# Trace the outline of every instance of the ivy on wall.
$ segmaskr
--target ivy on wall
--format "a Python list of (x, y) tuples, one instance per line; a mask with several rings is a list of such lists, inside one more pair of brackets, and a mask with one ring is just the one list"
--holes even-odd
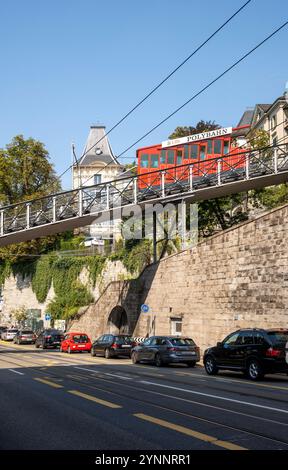
[(47, 308), (54, 319), (59, 318), (69, 318), (77, 313), (79, 307), (87, 305), (94, 300), (93, 295), (89, 292), (88, 287), (81, 283), (79, 279), (80, 274), (84, 267), (88, 268), (90, 285), (94, 288), (98, 278), (103, 270), (106, 258), (99, 255), (95, 256), (71, 257), (60, 257), (54, 253), (40, 257), (35, 261), (23, 261), (15, 263), (11, 263), (7, 260), (0, 262), (0, 286), (4, 284), (6, 279), (12, 274), (15, 276), (20, 275), (24, 278), (30, 275), (32, 289), (40, 303), (44, 303), (53, 283), (55, 293), (55, 297), (49, 304)]
[(28, 260), (18, 261), (13, 263), (7, 260), (0, 260), (0, 288), (11, 274), (15, 276), (20, 275), (24, 278), (28, 276), (31, 278), (31, 285), (38, 301), (43, 304), (46, 300), (52, 284), (55, 292), (55, 298), (48, 304), (47, 309), (54, 319), (61, 318), (71, 318), (77, 313), (80, 307), (88, 305), (94, 301), (93, 296), (89, 290), (89, 286), (85, 286), (79, 279), (81, 272), (84, 268), (88, 269), (90, 286), (94, 288), (98, 279), (101, 275), (107, 260), (113, 261), (121, 260), (128, 272), (134, 275), (138, 275), (151, 260), (151, 241), (144, 240), (140, 242), (138, 240), (134, 245), (124, 246), (123, 243), (116, 247), (116, 252), (108, 256), (96, 255), (76, 257), (59, 255), (54, 252), (40, 257), (34, 261)]

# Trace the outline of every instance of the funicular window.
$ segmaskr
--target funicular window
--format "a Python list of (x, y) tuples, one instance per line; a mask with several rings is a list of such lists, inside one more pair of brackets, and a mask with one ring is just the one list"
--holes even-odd
[(193, 159), (197, 159), (198, 157), (198, 145), (195, 144), (190, 146), (190, 153), (191, 157), (189, 158)]
[(212, 154), (213, 153), (212, 146), (212, 140), (208, 140), (207, 143), (207, 152), (208, 154)]
[(206, 153), (206, 145), (200, 145), (200, 158), (201, 160), (205, 159)]
[(161, 150), (160, 160), (161, 164), (165, 164), (166, 162), (166, 150)]
[(229, 152), (229, 141), (224, 141), (224, 147), (223, 152), (224, 154), (228, 154)]
[(184, 145), (184, 158), (185, 160), (189, 159), (189, 147), (188, 145)]
[(149, 162), (149, 158), (148, 154), (142, 154), (141, 157), (141, 162), (140, 164), (142, 168), (148, 168)]
[(167, 163), (170, 164), (174, 164), (174, 158), (175, 160), (174, 152), (175, 154), (174, 150), (168, 150), (167, 155), (168, 153), (167, 159)]
[(150, 157), (150, 167), (153, 168), (158, 168), (158, 154), (152, 154)]
[(221, 154), (221, 140), (217, 139), (215, 140), (214, 141), (214, 154)]
[(182, 150), (177, 150), (177, 165), (180, 164), (181, 166), (182, 162)]

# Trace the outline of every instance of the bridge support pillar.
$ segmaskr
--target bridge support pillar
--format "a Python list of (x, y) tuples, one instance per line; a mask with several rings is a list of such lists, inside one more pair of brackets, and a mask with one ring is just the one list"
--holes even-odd
[(0, 215), (0, 235), (3, 236), (4, 234), (4, 212), (5, 211), (1, 210)]
[(182, 200), (181, 205), (181, 241), (182, 249), (184, 250), (186, 247), (186, 240), (187, 236), (186, 229), (186, 201), (184, 200)]
[(153, 211), (153, 262), (156, 263), (157, 261), (157, 215), (155, 211)]

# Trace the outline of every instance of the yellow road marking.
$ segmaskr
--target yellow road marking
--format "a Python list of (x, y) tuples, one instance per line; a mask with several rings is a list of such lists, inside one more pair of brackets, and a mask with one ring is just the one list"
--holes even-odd
[(52, 382), (49, 380), (44, 379), (40, 378), (35, 378), (33, 379), (37, 381), (45, 384), (58, 389), (59, 388), (63, 388), (63, 386), (59, 384)]
[(248, 450), (243, 447), (237, 445), (226, 441), (219, 440), (215, 437), (187, 428), (183, 426), (179, 425), (157, 418), (141, 413), (137, 413), (133, 415), (136, 417), (152, 423), (157, 424), (164, 427), (181, 433), (212, 444), (229, 450)]
[(122, 408), (122, 406), (109, 402), (105, 400), (100, 399), (95, 397), (81, 392), (76, 390), (71, 390), (67, 392), (69, 393), (80, 397), (97, 403), (105, 406), (108, 407), (116, 409), (117, 408)]

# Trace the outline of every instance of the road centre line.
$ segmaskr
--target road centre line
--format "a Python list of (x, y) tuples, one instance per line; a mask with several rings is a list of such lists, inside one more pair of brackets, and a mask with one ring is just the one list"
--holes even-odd
[(183, 426), (172, 423), (168, 421), (164, 420), (140, 413), (137, 413), (133, 415), (138, 418), (161, 426), (171, 430), (176, 431), (189, 436), (208, 443), (224, 448), (228, 450), (248, 450), (245, 448), (237, 445), (227, 441), (222, 441), (217, 438), (191, 429)]
[(213, 398), (226, 401), (245, 405), (273, 411), (276, 411), (282, 413), (288, 414), (288, 410), (285, 410), (277, 408), (252, 403), (234, 399), (230, 398), (222, 397), (217, 395), (209, 394), (181, 388), (179, 387), (170, 386), (147, 381), (140, 381), (140, 383), (162, 387), (176, 390), (181, 391), (186, 393), (190, 393), (196, 395), (204, 396), (209, 398)]
[(78, 396), (87, 400), (92, 401), (107, 407), (115, 409), (120, 408), (122, 408), (122, 406), (108, 401), (97, 398), (91, 395), (86, 394), (76, 390), (69, 390), (68, 393)]
[(7, 369), (11, 372), (13, 372), (20, 375), (26, 375), (24, 373), (20, 372), (17, 371), (12, 369)]
[(34, 380), (50, 386), (54, 388), (60, 389), (58, 388), (63, 388), (63, 386), (50, 381), (50, 380), (39, 378), (34, 378)]

